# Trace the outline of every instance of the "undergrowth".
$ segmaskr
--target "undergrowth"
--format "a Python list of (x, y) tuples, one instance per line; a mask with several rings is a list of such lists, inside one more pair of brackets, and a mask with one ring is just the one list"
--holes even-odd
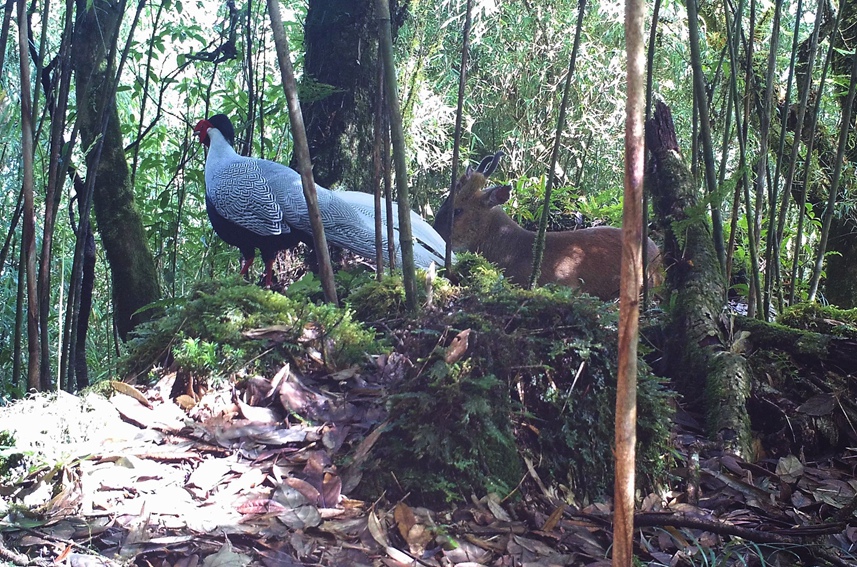
[[(391, 424), (376, 446), (376, 460), (364, 478), (368, 492), (386, 490), (394, 494), (409, 493), (426, 501), (456, 500), (493, 490), (506, 497), (524, 479), (521, 455), (528, 457), (545, 478), (556, 478), (570, 500), (581, 502), (601, 497), (612, 490), (613, 472), (612, 448), (617, 360), (616, 307), (566, 288), (548, 287), (529, 292), (509, 285), (489, 263), (468, 254), (458, 263), (459, 297), (447, 310), (428, 313), (401, 333), (399, 350), (414, 359), (414, 369), (389, 402)], [(647, 485), (663, 477), (668, 464), (671, 394), (640, 359), (638, 404), (639, 469)], [(462, 347), (461, 331), (467, 335), (467, 348)]]
[[(380, 353), (386, 350), (377, 340), (374, 332), (353, 319), (352, 311), (324, 304), (315, 304), (304, 298), (287, 297), (246, 283), (237, 278), (200, 282), (189, 295), (167, 310), (165, 316), (140, 326), (130, 344), (123, 362), (126, 373), (141, 373), (156, 364), (167, 366), (174, 364), (183, 370), (215, 379), (224, 378), (241, 370), (263, 372), (267, 369), (279, 368), (283, 360), (293, 360), (300, 365), (309, 350), (319, 355), (325, 367), (332, 370), (365, 361), (365, 353)], [(247, 332), (253, 330), (260, 331), (252, 335)]]

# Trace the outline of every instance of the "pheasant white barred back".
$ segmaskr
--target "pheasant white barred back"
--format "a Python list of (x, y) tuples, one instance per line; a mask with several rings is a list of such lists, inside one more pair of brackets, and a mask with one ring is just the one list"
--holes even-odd
[[(232, 147), (234, 131), (227, 117), (219, 114), (198, 124), (195, 130), (203, 143), (209, 146), (205, 169), (206, 195), (214, 210), (208, 210), (211, 220), (221, 238), (250, 255), (250, 263), (256, 247), (260, 248), (267, 264), (266, 280), (270, 285), (272, 257), (278, 250), (295, 244), (285, 236), (295, 232), (295, 241), (308, 239), (312, 231), (299, 173), (288, 167), (272, 161), (238, 155)], [(328, 241), (371, 259), (375, 258), (374, 200), (371, 194), (349, 191), (332, 191), (316, 185), (320, 213)], [(445, 243), (435, 229), (411, 210), (415, 265), (426, 269), (434, 262), (442, 265)], [(386, 217), (381, 219), (385, 229), (382, 234), (383, 247), (387, 249)], [(393, 203), (395, 213), (393, 221), (394, 229), (399, 232), (397, 206)], [(397, 261), (401, 266), (401, 253), (396, 242)], [(241, 271), (246, 272), (249, 262)]]

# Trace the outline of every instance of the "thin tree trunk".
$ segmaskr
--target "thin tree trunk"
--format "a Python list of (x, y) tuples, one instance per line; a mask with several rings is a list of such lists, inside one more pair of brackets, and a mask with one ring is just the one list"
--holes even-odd
[[(765, 186), (768, 170), (768, 146), (776, 75), (777, 69), (777, 55), (781, 22), (783, 0), (776, 0), (775, 4), (770, 43), (768, 54), (768, 64), (765, 77), (765, 87), (762, 104), (759, 110), (760, 134), (759, 160), (755, 169), (755, 180), (757, 205), (761, 204), (762, 197), (765, 193)], [(765, 287), (760, 290), (761, 294), (760, 314), (763, 320), (768, 321), (770, 310), (770, 296), (768, 292), (768, 278), (766, 270), (765, 281), (759, 283)], [(773, 236), (769, 232), (766, 244), (772, 242)], [(770, 188), (768, 194), (773, 194)], [(771, 203), (775, 203), (772, 197)], [(773, 265), (768, 262), (767, 266)]]
[(137, 133), (136, 142), (133, 148), (133, 155), (131, 169), (131, 186), (135, 187), (136, 176), (139, 160), (140, 146), (139, 142), (143, 135), (143, 128), (151, 81), (153, 55), (155, 44), (154, 40), (159, 30), (159, 24), (161, 16), (165, 3), (161, 2), (158, 7), (152, 27), (146, 58), (146, 63), (143, 69), (144, 75), (143, 87), (140, 102), (139, 118), (137, 126)]
[[(798, 0), (793, 31), (793, 39), (786, 90), (783, 106), (783, 116), (781, 120), (779, 143), (769, 206), (769, 221), (768, 225), (766, 254), (765, 289), (763, 300), (763, 309), (764, 313), (769, 313), (775, 287), (779, 284), (780, 262), (780, 245), (782, 238), (783, 225), (777, 223), (777, 204), (779, 200), (779, 184), (780, 170), (785, 152), (785, 145), (787, 128), (786, 124), (789, 111), (794, 78), (795, 65), (799, 42), (799, 31), (802, 18), (802, 0)], [(778, 311), (782, 309), (782, 295), (779, 293)], [(785, 219), (785, 211), (782, 211), (783, 224)]]
[(18, 0), (18, 32), (20, 65), (22, 142), (24, 207), (23, 216), (23, 237), (22, 242), (23, 256), (26, 267), (28, 351), (28, 390), (40, 392), (43, 388), (40, 378), (40, 334), (38, 321), (39, 311), (39, 300), (37, 284), (35, 231), (34, 192), (34, 136), (32, 118), (30, 70), (29, 65), (25, 0)]
[[(644, 132), (644, 118), (646, 99), (644, 82), (645, 72), (644, 22), (645, 12), (645, 0), (626, 0), (625, 27), (627, 62), (627, 95), (625, 125), (625, 160), (622, 255), (620, 289), (620, 308), (615, 435), (614, 541), (612, 562), (614, 567), (629, 567), (633, 565), (635, 473), (637, 402), (637, 356), (639, 313), (639, 294), (643, 278), (642, 259), (642, 199), (645, 155)], [(585, 0), (581, 0), (580, 9), (582, 14)]]
[(45, 213), (39, 275), (41, 347), (41, 380), (44, 387), (48, 387), (52, 381), (51, 376), (49, 333), (51, 297), (51, 265), (53, 258), (53, 245), (56, 220), (63, 189), (65, 177), (61, 170), (63, 162), (67, 163), (74, 141), (68, 148), (64, 148), (64, 135), (71, 79), (71, 69), (70, 60), (73, 14), (74, 5), (72, 0), (67, 0), (65, 21), (60, 51), (53, 64), (43, 71), (50, 74), (52, 69), (59, 73), (58, 89), (56, 93), (51, 90), (56, 81), (43, 80), (46, 108), (51, 119), (49, 172), (45, 203)]
[[(6, 260), (11, 249), (17, 230), (18, 223), (20, 220), (23, 210), (24, 189), (22, 185), (18, 195), (15, 209), (11, 217), (6, 237), (2, 249), (0, 249), (0, 277), (2, 277), (6, 264)], [(4, 156), (0, 156), (0, 163), (4, 163), (2, 157)]]
[(6, 48), (8, 40), (11, 18), (13, 12), (16, 4), (15, 0), (5, 0), (4, 5), (4, 12), (2, 24), (0, 28), (0, 75), (2, 75), (5, 59)]
[(458, 176), (460, 153), (460, 146), (464, 100), (467, 76), (467, 64), (469, 52), (469, 45), (471, 22), (471, 0), (467, 0), (465, 10), (465, 21), (463, 31), (462, 48), (460, 66), (457, 102), (453, 144), (453, 152), (451, 168), (451, 178), (449, 196), (449, 227), (450, 231), (445, 250), (444, 262), (447, 273), (451, 273), (452, 265), (452, 248), (450, 244), (453, 237), (456, 184)]
[(717, 193), (713, 152), (708, 103), (705, 86), (705, 80), (701, 65), (701, 55), (699, 45), (698, 16), (696, 0), (686, 0), (687, 5), (689, 38), (691, 53), (691, 66), (693, 70), (694, 90), (694, 95), (699, 113), (700, 131), (702, 137), (703, 155), (705, 166), (704, 174), (708, 196), (711, 200), (710, 206), (712, 223), (712, 235), (715, 249), (721, 270), (720, 279), (723, 279), (725, 267), (725, 253), (720, 210), (720, 204), (714, 197)]
[[(383, 136), (382, 159), (384, 166), (384, 189), (387, 225), (388, 252), (388, 263), (391, 275), (396, 266), (395, 233), (394, 226), (393, 197), (392, 190), (393, 186), (392, 173), (392, 162), (391, 149), (390, 126), (389, 117), (390, 113), (386, 98), (387, 96), (385, 92), (384, 97), (384, 104), (381, 118), (383, 123), (382, 132)], [(383, 74), (383, 59), (380, 63)], [(382, 82), (381, 90), (384, 90)]]
[[(756, 311), (762, 305), (757, 245), (758, 241), (758, 232), (756, 226), (755, 208), (750, 197), (751, 180), (746, 165), (740, 167), (744, 173), (744, 181), (743, 188), (746, 218), (747, 222), (747, 238), (750, 260), (749, 288), (748, 293), (748, 315), (752, 317)], [(751, 110), (751, 93), (755, 91), (753, 65), (756, 23), (756, 0), (751, 0), (750, 5), (749, 38), (746, 42), (746, 49), (744, 109), (744, 150), (742, 156), (746, 163), (746, 149)]]
[(821, 274), (827, 243), (834, 214), (835, 204), (840, 182), (843, 160), (849, 139), (848, 135), (851, 129), (851, 113), (857, 87), (857, 54), (853, 54), (852, 59), (851, 79), (841, 121), (840, 138), (826, 209), (824, 216), (822, 229), (809, 290), (809, 301), (815, 301)]
[(267, 0), (269, 15), (281, 73), (283, 86), (287, 100), (297, 163), (301, 176), (303, 191), (307, 204), (323, 289), (326, 301), (333, 304), (338, 303), (325, 233), (318, 207), (318, 203), (312, 171), (312, 167), (295, 80), (282, 21), (277, 0)]
[[(534, 245), (533, 256), (529, 288), (534, 288), (540, 276), (540, 268), (544, 253), (544, 246), (550, 209), (550, 199), (554, 183), (555, 171), (561, 144), (561, 138), (565, 123), (570, 92), (571, 82), (574, 71), (582, 31), (586, 5), (586, 0), (578, 0), (578, 18), (575, 33), (575, 37), (567, 71), (562, 99), (546, 182), (543, 208)], [(628, 14), (626, 10), (626, 25)]]
[(245, 147), (242, 155), (251, 155), (252, 151), (252, 142), (254, 134), (256, 114), (256, 93), (254, 81), (253, 54), (255, 48), (253, 43), (252, 30), (252, 10), (253, 0), (247, 0), (246, 5), (245, 44), (245, 58), (243, 69), (246, 76), (247, 106), (247, 135), (245, 139)]
[(25, 260), (23, 246), (22, 246), (18, 255), (19, 259), (18, 263), (15, 319), (13, 355), (13, 365), (11, 381), (12, 386), (16, 388), (20, 386), (21, 382), (23, 362), (22, 360), (23, 346), (24, 320), (25, 306), (24, 308), (26, 281)]
[[(805, 207), (808, 188), (812, 180), (813, 155), (819, 116), (821, 109), (821, 104), (815, 103), (812, 108), (810, 128), (807, 134), (808, 139), (803, 172), (803, 181), (797, 205), (798, 217), (798, 226), (795, 236), (794, 254), (789, 291), (789, 303), (793, 305), (795, 301), (795, 296), (798, 280), (802, 278), (802, 268), (800, 260), (803, 232), (803, 227), (805, 220)], [(831, 42), (825, 59), (822, 72), (815, 95), (817, 101), (821, 101), (826, 82), (826, 78), (830, 65), (835, 44)], [(833, 29), (839, 29), (839, 18), (842, 13), (840, 9)], [(809, 70), (807, 74), (811, 74), (812, 62), (808, 62)], [(795, 138), (801, 135), (803, 131), (796, 131)]]
[[(727, 39), (732, 63), (730, 77), (730, 92), (734, 99), (736, 126), (738, 130), (739, 152), (739, 171), (742, 172), (740, 181), (736, 186), (730, 242), (728, 254), (726, 277), (727, 285), (731, 277), (731, 265), (732, 246), (736, 238), (737, 220), (741, 193), (739, 189), (743, 190), (748, 235), (747, 239), (751, 265), (749, 272), (750, 283), (748, 294), (748, 315), (753, 318), (757, 304), (761, 306), (761, 299), (758, 275), (758, 256), (757, 258), (753, 207), (749, 196), (750, 177), (746, 166), (747, 160), (747, 139), (749, 134), (750, 96), (739, 97), (735, 70), (739, 67), (736, 44), (740, 35), (741, 25), (740, 17), (735, 20), (735, 33), (729, 32), (732, 28), (729, 16), (729, 10), (726, 6)], [(752, 61), (752, 48), (753, 40), (752, 35), (748, 42), (747, 62), (747, 74), (745, 78), (745, 88), (752, 92), (752, 87), (746, 86), (752, 83), (752, 69), (748, 61)], [(751, 1), (751, 11), (750, 28), (755, 29), (755, 3)], [(741, 97), (744, 101), (743, 116), (739, 114)], [(740, 2), (738, 12), (739, 17), (744, 3)]]
[(405, 289), (406, 305), (410, 311), (416, 311), (417, 307), (416, 282), (410, 212), (410, 201), (408, 185), (403, 125), (399, 102), (392, 42), (390, 13), (388, 0), (376, 0), (376, 8), (379, 25), (379, 44), (385, 71), (385, 88), (388, 104), (393, 152), (396, 171), (396, 184), (398, 192), (399, 235), (402, 260), (403, 284)]
[[(661, 0), (655, 0), (652, 12), (652, 18), (648, 46), (646, 69), (646, 87), (645, 120), (647, 121), (651, 118), (652, 108), (652, 92), (654, 59), (656, 48), (657, 33)], [(644, 185), (643, 191), (642, 212), (642, 224), (641, 245), (644, 249), (648, 241), (648, 220), (649, 200), (648, 191)], [(648, 278), (643, 278), (642, 287), (642, 311), (648, 310), (649, 286)], [(642, 270), (644, 274), (648, 272), (648, 254), (642, 254)]]
[[(816, 17), (811, 39), (810, 49), (803, 89), (797, 89), (801, 92), (794, 138), (789, 164), (789, 169), (785, 179), (785, 185), (782, 193), (778, 217), (778, 222), (776, 234), (780, 235), (778, 241), (784, 231), (787, 210), (791, 194), (791, 190), (797, 165), (799, 151), (802, 139), (803, 126), (811, 84), (811, 78), (818, 41), (821, 19), (821, 14), (825, 0), (819, 0), (816, 10)], [(786, 121), (784, 117), (782, 128), (786, 130)], [(798, 211), (799, 216), (803, 217), (803, 211)], [(777, 246), (776, 252), (778, 256), (779, 249)], [(788, 109), (785, 110), (787, 117)], [(792, 291), (794, 283), (792, 281)]]
[[(728, 100), (727, 107), (731, 112), (734, 104), (734, 116), (739, 146), (739, 173), (744, 173), (746, 162), (746, 144), (747, 130), (746, 125), (742, 127), (741, 104), (741, 98), (738, 94), (736, 72), (739, 67), (737, 56), (737, 45), (740, 37), (741, 16), (743, 12), (744, 2), (740, 1), (735, 11), (740, 17), (733, 22), (730, 16), (731, 7), (728, 3), (724, 3), (723, 7), (726, 31), (726, 49), (731, 63), (726, 96)], [(746, 174), (736, 181), (732, 201), (732, 206), (730, 218), (730, 233), (726, 248), (725, 281), (730, 285), (733, 272), (733, 262), (740, 209), (742, 184), (746, 183)], [(721, 165), (721, 173), (725, 170), (727, 156), (725, 152), (723, 156), (724, 161)], [(731, 113), (726, 122), (732, 119)], [(724, 143), (726, 138), (727, 131), (724, 135)]]
[(373, 149), (372, 155), (373, 161), (373, 184), (375, 219), (376, 275), (377, 282), (382, 280), (384, 271), (384, 260), (382, 210), (382, 189), (384, 170), (385, 166), (382, 162), (382, 148), (385, 138), (382, 132), (384, 126), (383, 113), (385, 106), (383, 96), (384, 91), (382, 87), (384, 78), (383, 65), (379, 62), (377, 69), (377, 75), (378, 89), (376, 94), (375, 107)]

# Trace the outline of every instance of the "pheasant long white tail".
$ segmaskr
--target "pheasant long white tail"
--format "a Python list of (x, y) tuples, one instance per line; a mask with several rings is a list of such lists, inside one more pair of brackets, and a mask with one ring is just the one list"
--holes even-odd
[[(296, 231), (312, 234), (307, 206), (303, 193), (300, 174), (293, 169), (272, 161), (241, 156), (234, 151), (229, 140), (215, 127), (206, 131), (210, 142), (205, 171), (207, 197), (222, 218), (262, 237), (271, 237)], [(328, 241), (371, 259), (375, 258), (375, 235), (373, 195), (348, 191), (331, 191), (316, 184), (319, 208)], [(411, 220), (415, 239), (414, 258), (417, 266), (426, 269), (434, 262), (442, 265), (445, 243), (438, 233), (418, 215), (411, 210)], [(401, 252), (396, 241), (397, 263), (401, 265)], [(382, 235), (383, 247), (388, 248), (386, 229)], [(398, 217), (396, 213), (393, 227), (398, 231)]]
[[(414, 246), (415, 265), (424, 269), (428, 268), (432, 261), (439, 265), (444, 265), (445, 242), (429, 223), (412, 210), (410, 215), (412, 234), (415, 241)], [(374, 228), (374, 198), (372, 194), (354, 191), (336, 191), (335, 195), (348, 203), (365, 218), (367, 223)], [(399, 229), (398, 204), (393, 202), (393, 226), (397, 236)], [(387, 225), (387, 219), (386, 214), (382, 214), (382, 225), (386, 231)], [(386, 206), (382, 203), (382, 209)]]

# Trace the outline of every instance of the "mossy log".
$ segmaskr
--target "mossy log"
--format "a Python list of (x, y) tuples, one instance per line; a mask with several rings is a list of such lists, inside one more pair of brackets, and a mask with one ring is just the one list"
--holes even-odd
[(736, 329), (745, 330), (751, 332), (751, 340), (755, 348), (785, 350), (799, 359), (830, 364), (844, 371), (857, 368), (857, 340), (791, 328), (786, 326), (766, 323), (755, 319), (738, 316), (735, 325)]
[(664, 302), (669, 312), (664, 349), (665, 373), (673, 379), (688, 403), (706, 413), (708, 435), (723, 445), (724, 449), (747, 458), (751, 455), (750, 424), (746, 404), (751, 385), (751, 373), (745, 359), (731, 351), (729, 337), (721, 317), (725, 296), (725, 281), (714, 247), (705, 202), (700, 202), (696, 185), (691, 174), (681, 157), (669, 108), (659, 101), (654, 116), (646, 124), (646, 139), (651, 158), (647, 175), (647, 184), (652, 194), (655, 212), (664, 230), (664, 262), (667, 272), (666, 282), (667, 298)]
[[(736, 340), (733, 350), (745, 354), (757, 377), (748, 406), (753, 420), (754, 435), (762, 442), (757, 446), (764, 452), (758, 456), (780, 457), (789, 454), (799, 454), (808, 460), (829, 455), (831, 450), (838, 451), (857, 440), (853, 425), (857, 420), (857, 385), (853, 378), (853, 369), (857, 368), (857, 341), (848, 330), (845, 336), (838, 336), (777, 324), (771, 324), (745, 317), (736, 317), (734, 323)], [(791, 310), (785, 318), (799, 325), (813, 322), (811, 316)], [(834, 327), (833, 332), (843, 331)]]

